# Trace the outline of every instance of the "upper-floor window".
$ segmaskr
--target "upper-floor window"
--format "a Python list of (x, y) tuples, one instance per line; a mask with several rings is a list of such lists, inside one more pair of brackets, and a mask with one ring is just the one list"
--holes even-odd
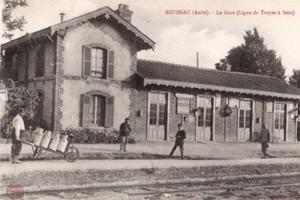
[(106, 76), (106, 62), (107, 52), (105, 49), (99, 48), (91, 48), (91, 75), (94, 76), (98, 76), (102, 78), (105, 78)]
[(45, 70), (45, 46), (43, 44), (39, 44), (41, 45), (38, 45), (36, 50), (35, 65), (35, 77), (40, 77), (44, 76)]
[(98, 46), (95, 46), (91, 45), (89, 46), (83, 46), (83, 59), (82, 57), (83, 63), (83, 75), (86, 76), (92, 76), (102, 78), (113, 78), (114, 68), (114, 51), (105, 49)]
[(20, 61), (19, 63), (20, 60), (19, 57), (21, 57), (17, 54), (14, 54), (12, 57), (12, 69), (10, 73), (11, 74), (11, 78), (16, 81), (18, 81), (18, 73)]

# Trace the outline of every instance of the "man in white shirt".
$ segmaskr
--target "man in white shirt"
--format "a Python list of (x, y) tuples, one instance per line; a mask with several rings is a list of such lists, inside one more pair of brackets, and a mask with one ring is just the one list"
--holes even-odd
[(20, 140), (22, 130), (23, 131), (25, 131), (25, 127), (24, 122), (22, 118), (23, 113), (21, 109), (17, 109), (16, 112), (16, 114), (12, 121), (13, 129), (12, 136), (11, 134), (12, 142), (11, 153), (12, 163), (21, 163), (18, 159), (20, 152), (22, 148), (22, 143)]

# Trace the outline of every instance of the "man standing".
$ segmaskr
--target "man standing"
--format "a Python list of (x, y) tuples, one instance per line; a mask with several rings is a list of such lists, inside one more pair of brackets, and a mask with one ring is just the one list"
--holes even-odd
[(186, 139), (186, 134), (182, 127), (182, 124), (178, 124), (178, 130), (175, 136), (176, 139), (175, 142), (174, 146), (172, 150), (169, 155), (169, 157), (171, 157), (176, 149), (177, 147), (178, 146), (179, 146), (181, 154), (181, 159), (185, 158), (184, 157), (184, 146), (183, 148), (184, 142), (185, 137)]
[(19, 155), (22, 148), (22, 142), (20, 141), (21, 133), (21, 132), (25, 131), (25, 127), (24, 122), (22, 118), (23, 113), (21, 109), (17, 109), (16, 112), (16, 114), (12, 121), (13, 129), (12, 135), (11, 136), (12, 140), (11, 155), (12, 160), (11, 161), (12, 163), (16, 163), (17, 164), (22, 162), (18, 160)]
[(120, 139), (121, 137), (120, 146), (120, 151), (122, 151), (126, 152), (126, 146), (128, 138), (128, 137), (131, 131), (131, 128), (129, 124), (129, 118), (125, 118), (125, 120), (120, 126)]
[(270, 157), (268, 158), (274, 157), (267, 153), (267, 151), (269, 146), (270, 138), (270, 134), (269, 130), (265, 127), (265, 124), (262, 124), (262, 127), (260, 135), (261, 144), (261, 148), (263, 155), (262, 159), (263, 158), (265, 158)]

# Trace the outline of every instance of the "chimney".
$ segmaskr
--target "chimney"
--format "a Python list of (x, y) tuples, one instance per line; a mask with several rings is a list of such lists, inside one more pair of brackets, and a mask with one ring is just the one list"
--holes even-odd
[(65, 21), (64, 20), (65, 13), (62, 12), (58, 15), (60, 15), (61, 22)]
[(116, 11), (117, 14), (123, 18), (128, 22), (131, 23), (131, 17), (133, 13), (130, 9), (129, 11), (129, 6), (125, 4), (119, 4), (118, 9)]

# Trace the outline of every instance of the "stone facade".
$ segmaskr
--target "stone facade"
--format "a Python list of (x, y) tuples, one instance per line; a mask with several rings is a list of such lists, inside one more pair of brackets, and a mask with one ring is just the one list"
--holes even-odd
[[(130, 116), (130, 102), (132, 102), (130, 99), (131, 90), (124, 81), (134, 74), (134, 64), (132, 55), (136, 55), (136, 51), (130, 44), (128, 40), (115, 29), (106, 23), (95, 23), (89, 22), (81, 26), (76, 27), (68, 31), (64, 39), (64, 51), (63, 55), (64, 59), (64, 74), (62, 86), (63, 91), (62, 96), (62, 101), (61, 110), (63, 114), (60, 121), (63, 129), (80, 126), (80, 115), (81, 109), (80, 100), (80, 96), (91, 91), (97, 91), (106, 93), (106, 95), (115, 97), (114, 100), (113, 127), (117, 129), (119, 125), (125, 118)], [(114, 73), (112, 78), (108, 78), (100, 79), (96, 77), (83, 77), (82, 60), (82, 45), (97, 45), (110, 50), (114, 51)]]
[[(89, 13), (85, 16), (82, 16), (78, 22), (63, 27), (56, 30), (52, 36), (48, 29), (42, 30), (18, 39), (5, 45), (5, 66), (2, 70), (5, 75), (3, 78), (11, 78), (20, 83), (38, 91), (42, 101), (39, 107), (39, 111), (36, 117), (37, 123), (46, 122), (47, 127), (56, 131), (63, 129), (85, 126), (93, 127), (93, 125), (83, 124), (83, 105), (82, 96), (87, 95), (99, 95), (105, 97), (105, 101), (109, 108), (105, 110), (105, 122), (104, 126), (112, 127), (118, 129), (121, 122), (127, 117), (134, 118), (135, 110), (134, 100), (137, 96), (134, 82), (132, 78), (136, 71), (137, 53), (139, 50), (151, 47), (154, 43), (131, 25), (131, 17), (132, 13), (127, 5), (121, 4), (116, 12), (106, 7), (96, 10), (93, 14)], [(106, 66), (107, 73), (104, 78), (86, 75), (83, 66), (83, 46), (102, 48), (106, 50), (108, 54)], [(146, 42), (137, 37), (146, 38)], [(125, 17), (126, 21), (121, 18)]]

